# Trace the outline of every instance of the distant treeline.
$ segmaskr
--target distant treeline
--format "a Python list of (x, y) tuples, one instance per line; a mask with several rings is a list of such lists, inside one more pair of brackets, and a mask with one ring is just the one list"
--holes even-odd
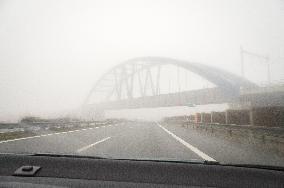
[(23, 117), (20, 121), (20, 123), (54, 123), (60, 123), (81, 122), (103, 122), (112, 123), (125, 122), (128, 120), (121, 118), (110, 118), (103, 121), (94, 121), (96, 120), (88, 121), (76, 118), (65, 117), (61, 118), (54, 118), (50, 119), (42, 118), (34, 116), (25, 116), (27, 117)]
[(33, 116), (25, 116), (27, 117), (23, 117), (20, 121), (22, 123), (47, 123), (62, 122), (69, 122), (80, 121), (79, 119), (66, 117), (62, 118), (60, 118), (46, 119), (42, 118)]

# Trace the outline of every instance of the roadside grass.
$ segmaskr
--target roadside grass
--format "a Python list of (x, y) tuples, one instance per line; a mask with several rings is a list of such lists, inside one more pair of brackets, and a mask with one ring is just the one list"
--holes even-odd
[(0, 141), (15, 139), (20, 138), (28, 137), (32, 136), (36, 136), (36, 134), (32, 132), (28, 131), (18, 131), (16, 132), (0, 133)]
[[(17, 131), (15, 132), (0, 133), (0, 141), (10, 140), (15, 139), (29, 137), (38, 135), (36, 133), (29, 131)], [(101, 125), (88, 125), (84, 126), (79, 126), (67, 127), (63, 126), (59, 127), (50, 127), (49, 130), (50, 131), (54, 133), (60, 132), (64, 132), (76, 130), (80, 129), (96, 127), (103, 126)]]

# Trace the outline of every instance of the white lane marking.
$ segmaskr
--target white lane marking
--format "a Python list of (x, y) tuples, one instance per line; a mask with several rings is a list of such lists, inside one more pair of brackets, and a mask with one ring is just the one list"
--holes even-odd
[(88, 145), (77, 150), (76, 152), (79, 153), (88, 149), (91, 147), (95, 146), (96, 145), (105, 141), (106, 141), (112, 137), (108, 137), (106, 138), (105, 138), (92, 144)]
[(106, 127), (107, 126), (103, 126), (99, 127), (87, 128), (75, 130), (62, 132), (53, 133), (41, 135), (26, 137), (14, 139), (0, 141), (0, 144), (4, 143), (17, 141), (22, 140), (30, 139), (35, 138), (45, 137), (47, 136), (58, 135), (63, 134), (76, 132), (81, 131), (83, 131), (95, 129), (102, 128)]
[[(11, 142), (16, 141), (29, 139), (36, 138), (44, 137), (48, 136), (57, 135), (63, 134), (76, 132), (79, 131), (83, 131), (93, 129), (95, 128), (88, 128), (90, 129), (82, 129), (69, 131), (63, 132), (52, 133), (48, 134), (33, 136), (29, 137), (25, 137), (21, 138), (13, 139), (8, 140), (0, 141), (0, 144), (3, 143)], [(98, 127), (94, 127), (96, 128)]]
[(170, 135), (173, 137), (182, 144), (192, 151), (205, 160), (210, 161), (216, 161), (216, 160), (212, 158), (203, 152), (201, 151), (197, 148), (193, 146), (177, 136), (173, 133), (168, 130), (158, 123), (157, 124), (157, 125)]

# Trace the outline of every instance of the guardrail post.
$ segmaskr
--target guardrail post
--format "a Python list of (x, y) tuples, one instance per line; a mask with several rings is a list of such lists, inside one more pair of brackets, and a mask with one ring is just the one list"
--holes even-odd
[(225, 123), (228, 124), (229, 124), (228, 121), (229, 123), (228, 118), (228, 111), (226, 109), (225, 114)]
[(250, 125), (253, 126), (254, 124), (253, 110), (251, 108), (249, 112), (249, 117)]

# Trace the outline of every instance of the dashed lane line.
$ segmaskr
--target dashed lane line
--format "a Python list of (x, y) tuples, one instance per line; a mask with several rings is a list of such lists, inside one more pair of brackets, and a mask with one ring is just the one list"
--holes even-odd
[(106, 138), (105, 138), (92, 144), (85, 146), (81, 148), (76, 151), (78, 153), (80, 153), (98, 144), (106, 141), (112, 137), (108, 137)]
[(216, 160), (206, 154), (197, 148), (193, 146), (179, 137), (177, 136), (173, 133), (168, 130), (158, 123), (157, 124), (157, 125), (170, 135), (182, 144), (195, 153), (203, 159), (207, 161), (216, 161)]
[(87, 128), (75, 130), (62, 132), (53, 133), (40, 135), (27, 137), (20, 138), (7, 140), (0, 141), (0, 144), (5, 143), (17, 141), (29, 139), (36, 138), (44, 137), (48, 136), (57, 135), (71, 133), (81, 131), (83, 131), (95, 129), (102, 128), (106, 127), (107, 126), (103, 126), (99, 127)]

